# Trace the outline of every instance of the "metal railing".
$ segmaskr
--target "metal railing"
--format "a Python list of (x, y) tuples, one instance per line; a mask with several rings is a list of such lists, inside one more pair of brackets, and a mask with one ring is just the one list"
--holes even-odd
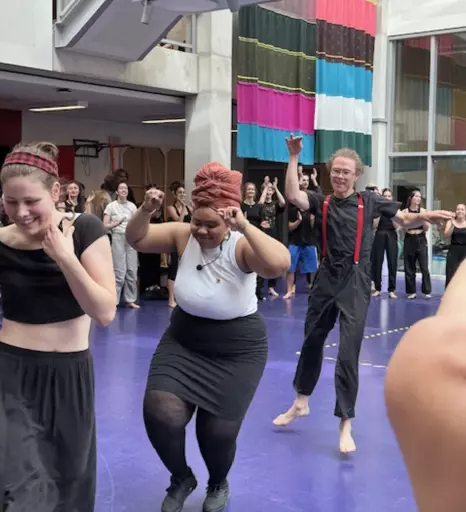
[(197, 20), (196, 15), (189, 15), (184, 17), (168, 32), (167, 37), (161, 40), (160, 45), (172, 47), (175, 50), (183, 50), (191, 53), (195, 53), (196, 49), (195, 50), (196, 28)]

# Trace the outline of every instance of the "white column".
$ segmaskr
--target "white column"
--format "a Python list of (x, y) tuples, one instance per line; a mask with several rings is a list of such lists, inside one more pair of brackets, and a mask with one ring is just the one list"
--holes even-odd
[(187, 194), (191, 193), (193, 186), (193, 179), (198, 169), (207, 162), (215, 161), (229, 167), (231, 160), (232, 96), (232, 31), (233, 25), (231, 12), (226, 10), (199, 15), (196, 32), (196, 52), (198, 56), (198, 95), (186, 98), (185, 171), (185, 185)]
[(387, 30), (388, 18), (388, 7), (386, 1), (379, 1), (377, 8), (377, 32), (375, 41), (374, 58), (373, 91), (372, 109), (373, 113), (372, 138), (372, 166), (367, 174), (368, 180), (375, 183), (381, 188), (389, 186), (388, 151), (389, 149), (387, 145), (388, 137), (388, 131), (389, 103), (392, 100), (388, 90), (389, 79), (393, 71), (388, 69), (389, 62), (388, 53), (389, 46)]

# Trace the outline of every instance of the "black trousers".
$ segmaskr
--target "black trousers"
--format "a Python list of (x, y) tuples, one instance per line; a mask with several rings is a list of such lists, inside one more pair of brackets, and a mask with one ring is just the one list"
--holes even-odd
[(388, 292), (394, 292), (396, 289), (396, 281), (398, 250), (398, 241), (396, 231), (376, 231), (374, 238), (371, 257), (372, 261), (372, 279), (374, 283), (376, 291), (381, 291), (382, 285), (382, 268), (385, 254), (387, 254), (387, 260), (389, 276), (388, 287)]
[(452, 245), (449, 249), (447, 254), (446, 269), (446, 278), (445, 287), (447, 287), (456, 272), (463, 261), (466, 257), (466, 245)]
[(432, 291), (431, 279), (428, 267), (428, 252), (427, 239), (425, 233), (419, 234), (412, 234), (406, 233), (404, 243), (404, 258), (405, 278), (406, 294), (411, 295), (416, 293), (416, 264), (419, 263), (422, 275), (422, 293), (426, 295), (430, 295)]
[(96, 488), (96, 441), (94, 399), (94, 378), (92, 358), (89, 351), (70, 353), (52, 353), (27, 350), (0, 343), (0, 486), (0, 510), (10, 512), (93, 512)]
[(363, 338), (366, 318), (371, 294), (370, 262), (363, 267), (354, 264), (340, 272), (328, 268), (324, 263), (318, 272), (309, 296), (309, 304), (305, 324), (305, 337), (294, 380), (294, 386), (297, 393), (308, 396), (312, 394), (320, 376), (323, 360), (323, 352), (326, 339), (339, 317), (340, 327), (340, 341), (335, 372), (336, 404), (334, 414), (341, 418), (354, 418), (359, 381), (359, 356)]

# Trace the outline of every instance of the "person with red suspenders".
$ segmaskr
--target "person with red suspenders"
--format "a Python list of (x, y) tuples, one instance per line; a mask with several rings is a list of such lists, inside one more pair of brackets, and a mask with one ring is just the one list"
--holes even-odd
[(286, 195), (289, 201), (300, 209), (308, 211), (316, 217), (317, 238), (321, 240), (321, 264), (309, 296), (309, 304), (305, 322), (305, 337), (294, 380), (297, 397), (289, 410), (275, 419), (274, 425), (285, 426), (295, 419), (309, 414), (309, 399), (318, 381), (321, 371), (326, 338), (339, 317), (340, 341), (335, 371), (336, 402), (335, 414), (340, 420), (340, 452), (345, 453), (355, 452), (356, 448), (351, 431), (351, 421), (354, 417), (359, 380), (359, 355), (363, 338), (366, 318), (371, 295), (371, 256), (374, 218), (382, 216), (393, 220), (401, 226), (420, 226), (426, 221), (431, 223), (452, 218), (453, 212), (435, 211), (414, 214), (400, 211), (400, 203), (388, 200), (371, 192), (355, 193), (356, 182), (365, 169), (357, 152), (347, 148), (338, 150), (327, 162), (333, 194), (326, 196), (313, 192), (300, 190), (298, 179), (298, 161), (302, 146), (302, 138), (291, 135), (287, 140), (290, 157), (286, 177)]

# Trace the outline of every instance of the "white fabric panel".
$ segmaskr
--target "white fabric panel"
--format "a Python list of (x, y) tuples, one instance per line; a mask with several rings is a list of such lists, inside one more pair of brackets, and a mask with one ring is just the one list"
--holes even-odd
[(336, 96), (328, 96), (317, 93), (316, 99), (315, 130), (321, 130), (355, 132), (370, 135), (372, 130), (372, 104), (361, 100)]

